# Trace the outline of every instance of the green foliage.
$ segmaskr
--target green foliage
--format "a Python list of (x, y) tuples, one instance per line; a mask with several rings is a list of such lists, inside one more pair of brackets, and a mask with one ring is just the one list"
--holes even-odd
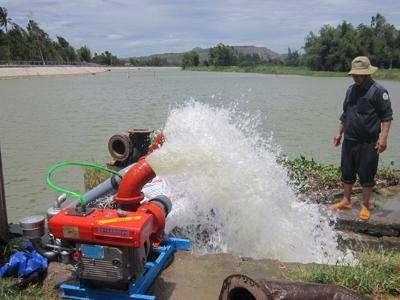
[(279, 159), (278, 162), (288, 168), (289, 177), (294, 184), (298, 187), (300, 192), (306, 192), (310, 190), (314, 190), (316, 187), (320, 190), (324, 190), (328, 189), (337, 188), (341, 186), (340, 179), (340, 168), (336, 166), (332, 165), (325, 165), (315, 162), (314, 159), (308, 160), (303, 156), (301, 156), (292, 160), (286, 159)]
[[(196, 71), (209, 71), (232, 72), (240, 72), (259, 73), (279, 75), (287, 74), (307, 76), (330, 77), (348, 77), (347, 72), (314, 71), (311, 70), (304, 67), (295, 67), (279, 66), (267, 65), (245, 66), (207, 66), (203, 66), (188, 68), (188, 69)], [(400, 81), (400, 69), (392, 69), (390, 70), (380, 69), (373, 75), (374, 79), (393, 80)]]
[(36, 285), (31, 285), (24, 289), (20, 290), (17, 288), (10, 288), (10, 286), (17, 282), (15, 279), (7, 278), (3, 278), (5, 279), (0, 279), (0, 299), (7, 300), (40, 300), (44, 299), (48, 300), (57, 299), (57, 295), (55, 290), (47, 286), (43, 287)]
[(302, 65), (302, 57), (297, 50), (293, 51), (289, 48), (288, 51), (288, 53), (284, 61), (285, 66), (292, 67), (296, 67)]
[(361, 24), (356, 28), (351, 24), (344, 21), (335, 28), (327, 24), (321, 28), (318, 36), (311, 32), (306, 38), (304, 49), (305, 50), (304, 59), (305, 65), (312, 70), (323, 71), (346, 71), (350, 69), (352, 59), (357, 56), (362, 55), (369, 56), (371, 62), (381, 68), (400, 68), (400, 32), (392, 25), (388, 23), (382, 15), (378, 14), (371, 18), (371, 26)]
[(0, 60), (3, 60), (8, 61), (10, 58), (11, 57), (10, 48), (7, 44), (8, 43), (7, 39), (7, 35), (0, 29)]
[(106, 172), (96, 169), (89, 168), (85, 168), (84, 173), (84, 181), (85, 191), (88, 191), (97, 186), (97, 185), (110, 178), (110, 174)]
[(369, 251), (360, 254), (358, 261), (355, 266), (345, 265), (337, 265), (335, 266), (325, 265), (313, 267), (301, 267), (297, 270), (289, 272), (286, 275), (289, 279), (326, 284), (336, 284), (350, 289), (358, 293), (366, 295), (371, 295), (376, 299), (386, 299), (400, 295), (400, 252), (389, 252), (381, 251), (377, 252)]
[(199, 55), (198, 53), (194, 51), (190, 51), (190, 52), (185, 53), (182, 60), (182, 68), (185, 69), (188, 67), (195, 67), (199, 65)]
[(63, 37), (57, 36), (58, 43), (57, 41), (55, 44), (55, 48), (60, 56), (61, 56), (62, 61), (69, 62), (77, 61), (78, 60), (78, 56), (74, 49)]
[(2, 7), (0, 7), (0, 27), (4, 27), (6, 32), (7, 32), (8, 28), (8, 24), (11, 23), (11, 18), (8, 17), (8, 10), (6, 8)]
[[(320, 191), (338, 188), (341, 188), (342, 184), (340, 179), (341, 175), (340, 167), (335, 166), (330, 164), (326, 165), (315, 162), (314, 159), (308, 160), (303, 156), (291, 160), (286, 158), (279, 158), (278, 162), (287, 168), (291, 182), (298, 188), (300, 192), (305, 193), (312, 191)], [(384, 166), (379, 166), (376, 176), (376, 181), (385, 186), (392, 186), (400, 183), (400, 170), (395, 169)]]
[(252, 66), (254, 67), (258, 65), (266, 64), (266, 61), (259, 56), (258, 54), (239, 54), (239, 58), (238, 62), (239, 66), (243, 67)]
[(210, 48), (209, 51), (208, 58), (208, 62), (210, 65), (221, 66), (232, 66), (237, 65), (237, 64), (239, 60), (239, 55), (237, 51), (231, 46), (225, 45), (221, 43), (214, 47)]
[[(43, 65), (47, 62), (62, 64), (82, 61), (87, 62), (91, 62), (92, 58), (90, 49), (85, 46), (75, 50), (64, 37), (58, 36), (56, 41), (51, 40), (46, 32), (41, 28), (37, 22), (33, 20), (29, 20), (26, 29), (11, 21), (6, 8), (0, 7), (0, 60), (11, 62), (12, 61), (40, 61)], [(94, 61), (100, 64), (111, 65), (116, 65), (120, 63), (117, 57), (112, 55), (110, 52), (106, 51), (99, 55), (95, 55)], [(12, 29), (7, 29), (10, 24)]]
[(83, 46), (77, 50), (78, 59), (83, 62), (91, 62), (92, 58), (91, 52), (89, 48), (87, 46)]
[(130, 64), (134, 66), (140, 66), (141, 64), (139, 59), (134, 58), (130, 58), (129, 60), (129, 64)]
[(103, 65), (118, 65), (119, 63), (119, 61), (117, 57), (113, 55), (112, 54), (111, 52), (107, 51), (105, 51), (99, 55), (96, 53), (95, 52), (93, 59), (91, 60), (95, 63)]
[(378, 169), (377, 173), (377, 177), (380, 181), (384, 181), (387, 186), (389, 186), (398, 185), (400, 182), (400, 170), (384, 166), (379, 166)]

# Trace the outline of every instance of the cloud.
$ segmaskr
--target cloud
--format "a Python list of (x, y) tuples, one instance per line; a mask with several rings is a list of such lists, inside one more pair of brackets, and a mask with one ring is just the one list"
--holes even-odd
[(264, 46), (284, 54), (288, 48), (299, 49), (304, 45), (304, 40), (310, 31), (318, 32), (322, 25), (329, 24), (335, 26), (345, 20), (356, 26), (361, 23), (369, 24), (372, 16), (379, 12), (383, 14), (389, 22), (400, 28), (400, 0), (314, 0), (288, 0), (284, 1), (272, 0), (168, 0), (139, 1), (133, 0), (3, 0), (1, 6), (8, 8), (10, 17), (21, 26), (25, 26), (30, 16), (53, 38), (57, 35), (65, 37), (74, 47), (86, 45), (96, 52), (110, 51), (121, 57), (144, 55), (176, 51), (186, 51), (198, 46), (203, 47), (213, 46), (220, 42), (233, 45), (244, 44), (255, 44)]

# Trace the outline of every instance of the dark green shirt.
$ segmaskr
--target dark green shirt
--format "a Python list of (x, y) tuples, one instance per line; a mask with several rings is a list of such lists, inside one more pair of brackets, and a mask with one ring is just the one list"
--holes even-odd
[(382, 86), (371, 79), (364, 86), (360, 87), (354, 84), (348, 88), (343, 105), (343, 112), (340, 119), (344, 126), (344, 139), (363, 142), (374, 142), (378, 140), (381, 129), (381, 122), (392, 120), (392, 113), (390, 98), (387, 90)]

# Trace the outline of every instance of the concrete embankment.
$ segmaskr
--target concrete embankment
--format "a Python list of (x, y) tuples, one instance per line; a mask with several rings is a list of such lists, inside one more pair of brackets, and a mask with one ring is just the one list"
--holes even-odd
[(66, 75), (89, 74), (94, 74), (108, 71), (108, 68), (100, 67), (71, 66), (45, 66), (41, 67), (0, 67), (0, 79), (6, 79), (26, 77), (37, 76), (43, 76)]

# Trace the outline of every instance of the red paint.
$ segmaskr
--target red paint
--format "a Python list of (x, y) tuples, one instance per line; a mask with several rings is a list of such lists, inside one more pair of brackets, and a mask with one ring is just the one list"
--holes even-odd
[(142, 158), (128, 170), (122, 178), (117, 193), (114, 197), (114, 201), (120, 205), (123, 209), (132, 211), (136, 210), (144, 196), (141, 191), (143, 187), (146, 183), (150, 181), (156, 176), (154, 172), (147, 162), (144, 158)]
[(126, 216), (118, 217), (116, 210), (110, 209), (106, 209), (102, 210), (98, 209), (86, 216), (76, 216), (65, 214), (71, 208), (67, 208), (49, 220), (48, 227), (50, 232), (57, 238), (82, 242), (93, 243), (101, 245), (107, 245), (138, 248), (141, 247), (150, 236), (153, 225), (153, 215), (142, 212), (126, 212)]

